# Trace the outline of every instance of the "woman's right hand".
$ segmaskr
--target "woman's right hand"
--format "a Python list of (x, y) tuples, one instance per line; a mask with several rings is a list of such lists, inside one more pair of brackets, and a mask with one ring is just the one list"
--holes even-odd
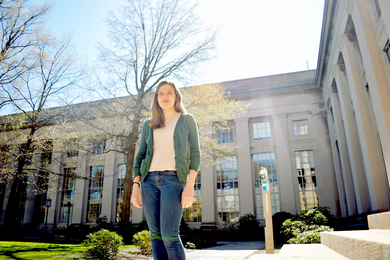
[(133, 190), (131, 198), (131, 200), (134, 206), (136, 206), (138, 208), (142, 208), (142, 194), (139, 186), (136, 184), (137, 185), (133, 185)]

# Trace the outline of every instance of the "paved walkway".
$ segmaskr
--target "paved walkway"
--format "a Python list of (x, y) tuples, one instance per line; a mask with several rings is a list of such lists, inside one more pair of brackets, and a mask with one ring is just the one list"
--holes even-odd
[[(186, 250), (186, 256), (187, 260), (244, 260), (279, 260), (314, 260), (312, 259), (321, 260), (343, 260), (348, 259), (338, 254), (334, 251), (321, 244), (291, 245), (285, 244), (279, 252), (275, 250), (275, 254), (265, 254), (265, 241), (256, 241), (254, 242), (218, 242), (219, 246), (195, 250)], [(145, 260), (149, 260), (153, 258), (149, 256), (135, 255), (129, 256), (128, 254), (127, 257), (119, 258), (117, 259)]]
[(253, 256), (257, 254), (265, 253), (264, 249), (265, 249), (265, 241), (256, 241), (254, 242), (219, 242), (221, 245), (214, 247), (204, 249), (189, 251), (188, 250), (186, 254), (187, 260), (202, 260), (200, 259), (208, 260), (231, 259), (237, 260), (241, 260), (248, 259)]
[(284, 245), (280, 251), (279, 250), (275, 251), (275, 254), (265, 254), (265, 241), (257, 241), (255, 242), (220, 242), (221, 246), (186, 252), (187, 260), (226, 260), (230, 259), (239, 260), (273, 260), (277, 259), (288, 260), (310, 260), (314, 259), (319, 260), (344, 260), (349, 259), (340, 255), (322, 244), (312, 244)]

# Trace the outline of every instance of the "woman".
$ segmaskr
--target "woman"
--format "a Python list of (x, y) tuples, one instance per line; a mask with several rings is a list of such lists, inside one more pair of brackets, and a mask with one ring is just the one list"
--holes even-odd
[[(197, 125), (193, 116), (186, 113), (179, 90), (171, 82), (161, 81), (157, 87), (150, 111), (151, 118), (144, 123), (138, 152), (134, 166), (134, 179), (133, 184), (132, 203), (139, 208), (143, 207), (148, 226), (151, 233), (153, 258), (158, 259), (180, 260), (185, 259), (184, 248), (179, 236), (179, 228), (184, 208), (192, 207), (195, 179), (199, 168), (201, 157), (199, 146)], [(140, 187), (140, 181), (142, 181), (142, 193)]]

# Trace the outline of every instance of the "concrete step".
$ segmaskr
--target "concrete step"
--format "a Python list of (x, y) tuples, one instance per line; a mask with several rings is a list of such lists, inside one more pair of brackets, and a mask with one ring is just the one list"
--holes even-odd
[(390, 259), (390, 230), (365, 230), (361, 231), (347, 231), (325, 232), (321, 232), (321, 243), (329, 248), (342, 255), (348, 258), (356, 260), (365, 259)]
[(279, 253), (275, 254), (256, 254), (251, 256), (248, 260), (271, 260), (275, 259), (286, 260), (314, 260), (312, 259), (321, 260), (344, 260), (348, 259), (325, 246), (321, 244), (287, 244), (282, 247)]
[(369, 229), (385, 229), (390, 230), (390, 212), (382, 212), (384, 213), (380, 213), (369, 215), (367, 217)]

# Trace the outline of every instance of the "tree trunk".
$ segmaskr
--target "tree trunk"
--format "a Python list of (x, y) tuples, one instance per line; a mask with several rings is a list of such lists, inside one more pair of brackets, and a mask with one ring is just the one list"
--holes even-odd
[(19, 208), (21, 196), (26, 191), (27, 179), (27, 174), (24, 170), (25, 166), (30, 164), (32, 157), (32, 151), (33, 153), (32, 144), (32, 139), (36, 130), (33, 128), (30, 132), (27, 143), (21, 145), (19, 155), (17, 159), (17, 169), (12, 182), (8, 200), (5, 213), (3, 226), (4, 226), (12, 230), (12, 228), (17, 227), (22, 224), (24, 212), (24, 208), (22, 209)]
[[(137, 110), (135, 114), (133, 119), (131, 131), (129, 135), (129, 145), (126, 150), (127, 154), (126, 163), (126, 174), (124, 182), (123, 201), (121, 207), (121, 226), (126, 229), (130, 227), (129, 223), (131, 211), (131, 199), (133, 172), (133, 167), (135, 156), (135, 152), (139, 135), (139, 126), (141, 122), (141, 111)], [(136, 101), (137, 106), (135, 107), (139, 107), (143, 100), (142, 95), (138, 95), (137, 102)]]

